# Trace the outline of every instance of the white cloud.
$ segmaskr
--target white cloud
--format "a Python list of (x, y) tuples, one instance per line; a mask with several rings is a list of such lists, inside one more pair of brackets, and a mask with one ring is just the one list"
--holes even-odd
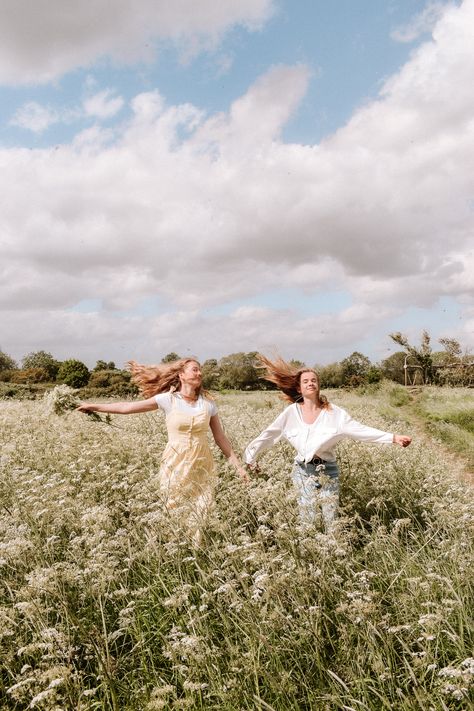
[(410, 43), (417, 39), (422, 35), (426, 33), (431, 32), (434, 27), (446, 9), (447, 3), (434, 0), (428, 3), (423, 10), (412, 17), (408, 23), (393, 30), (391, 34), (392, 39), (404, 43)]
[(52, 125), (59, 122), (61, 119), (59, 112), (52, 108), (44, 106), (36, 102), (32, 101), (26, 103), (17, 110), (10, 121), (11, 125), (26, 129), (35, 133), (41, 133), (47, 129)]
[(94, 119), (103, 121), (114, 117), (124, 106), (124, 98), (116, 95), (113, 89), (107, 88), (85, 97), (81, 106), (69, 107), (56, 107), (46, 106), (34, 101), (26, 103), (19, 107), (9, 122), (12, 125), (40, 134), (56, 124), (68, 124), (89, 119)]
[(122, 97), (118, 96), (114, 96), (114, 92), (109, 89), (105, 89), (85, 99), (83, 103), (84, 111), (87, 116), (93, 116), (102, 119), (107, 119), (113, 117), (121, 110), (124, 105), (124, 101)]
[[(474, 1), (468, 0), (459, 8), (450, 8), (436, 25), (433, 40), (423, 45), (399, 73), (388, 81), (378, 99), (357, 112), (345, 127), (316, 147), (282, 143), (281, 130), (303, 96), (309, 77), (306, 67), (274, 67), (256, 81), (225, 113), (209, 116), (190, 104), (170, 106), (157, 91), (139, 94), (132, 102), (132, 118), (116, 133), (95, 127), (56, 151), (1, 150), (0, 188), (4, 201), (0, 247), (5, 288), (0, 292), (0, 306), (5, 312), (2, 343), (29, 341), (26, 351), (43, 344), (44, 333), (58, 333), (68, 346), (118, 360), (110, 345), (116, 338), (130, 357), (137, 350), (150, 360), (155, 352), (197, 350), (201, 356), (275, 345), (290, 356), (309, 357), (303, 349), (318, 350), (313, 359), (321, 362), (332, 353), (348, 354), (361, 334), (368, 336), (383, 322), (414, 306), (427, 309), (443, 296), (454, 296), (468, 312), (474, 300), (472, 237), (474, 224), (473, 195), (474, 97), (470, 89), (474, 68), (474, 55), (469, 29), (474, 23)], [(315, 293), (345, 290), (352, 294), (353, 305), (338, 315), (335, 308), (317, 317), (302, 317), (295, 312), (246, 307), (223, 317), (211, 316), (205, 309), (242, 297), (254, 297), (256, 308), (260, 292), (291, 286)], [(162, 315), (118, 317), (112, 309), (140, 312), (140, 303), (159, 295), (164, 302)], [(85, 315), (66, 311), (82, 299), (102, 299), (104, 312)], [(469, 328), (462, 325), (465, 345), (474, 345)]]
[(91, 2), (78, 2), (66, 8), (64, 0), (4, 0), (0, 5), (0, 83), (38, 83), (49, 82), (78, 67), (86, 67), (101, 58), (108, 57), (123, 63), (148, 60), (154, 53), (155, 43), (166, 39), (174, 41), (180, 47), (192, 48), (193, 54), (209, 47), (215, 47), (225, 32), (235, 25), (242, 25), (251, 30), (260, 26), (271, 14), (273, 0), (199, 0), (138, 0), (114, 0), (112, 9), (109, 0), (95, 0)]

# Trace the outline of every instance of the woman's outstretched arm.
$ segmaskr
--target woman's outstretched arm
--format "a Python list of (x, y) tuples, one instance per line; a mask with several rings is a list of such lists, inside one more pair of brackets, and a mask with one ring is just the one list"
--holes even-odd
[(132, 414), (141, 413), (154, 410), (158, 408), (155, 398), (152, 397), (145, 400), (137, 401), (128, 401), (113, 403), (82, 403), (77, 409), (77, 411), (86, 413), (89, 412), (100, 412), (114, 414)]
[(218, 415), (215, 415), (210, 418), (210, 426), (215, 442), (229, 461), (235, 468), (244, 481), (248, 481), (248, 474), (242, 465), (232, 448), (231, 444), (224, 431)]

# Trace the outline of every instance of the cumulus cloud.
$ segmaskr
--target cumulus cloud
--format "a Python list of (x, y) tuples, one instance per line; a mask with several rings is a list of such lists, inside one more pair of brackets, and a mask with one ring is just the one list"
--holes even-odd
[(32, 101), (26, 103), (18, 109), (10, 120), (10, 124), (36, 133), (41, 133), (47, 129), (52, 125), (61, 121), (61, 114), (55, 109), (42, 105), (37, 102)]
[[(71, 346), (95, 340), (94, 351), (119, 360), (110, 344), (116, 337), (127, 352), (149, 360), (153, 351), (190, 350), (204, 357), (221, 352), (278, 346), (290, 356), (317, 346), (319, 362), (336, 349), (351, 348), (356, 338), (410, 306), (429, 307), (442, 297), (454, 296), (470, 310), (474, 299), (472, 233), (474, 224), (473, 193), (474, 97), (470, 89), (474, 68), (474, 56), (469, 28), (474, 24), (474, 1), (466, 0), (460, 8), (449, 7), (434, 27), (432, 40), (422, 45), (400, 72), (388, 80), (377, 99), (356, 112), (348, 124), (317, 146), (284, 143), (280, 133), (306, 90), (310, 75), (304, 66), (271, 68), (223, 113), (210, 116), (191, 104), (169, 105), (156, 90), (140, 94), (132, 100), (130, 121), (113, 130), (91, 129), (57, 150), (2, 150), (0, 185), (4, 199), (0, 245), (4, 287), (0, 292), (0, 308), (5, 309), (4, 343), (36, 335), (57, 332)], [(282, 286), (303, 289), (308, 295), (342, 289), (352, 294), (352, 305), (343, 312), (304, 317), (291, 310), (243, 308), (218, 317), (212, 307), (243, 297), (251, 297)], [(100, 299), (104, 310), (86, 315), (69, 310), (85, 298)], [(162, 298), (162, 313), (145, 317), (142, 306), (153, 295)], [(474, 345), (467, 325), (454, 332), (466, 345)]]
[(74, 7), (67, 6), (62, 0), (4, 0), (0, 5), (0, 84), (49, 82), (76, 68), (89, 66), (98, 59), (108, 57), (123, 63), (145, 61), (153, 56), (156, 44), (163, 40), (171, 40), (191, 54), (217, 45), (225, 32), (235, 25), (242, 25), (251, 30), (260, 26), (271, 15), (273, 0), (202, 0), (198, 3), (194, 0), (133, 0), (114, 0), (113, 8), (108, 0), (74, 3)]
[(124, 99), (120, 96), (115, 96), (113, 91), (109, 89), (105, 89), (85, 99), (83, 105), (86, 116), (92, 116), (101, 119), (107, 119), (116, 115), (124, 106)]
[(427, 4), (423, 10), (412, 17), (408, 23), (393, 30), (391, 34), (392, 39), (404, 43), (410, 43), (417, 39), (422, 35), (431, 31), (445, 11), (447, 3), (436, 1), (436, 0)]

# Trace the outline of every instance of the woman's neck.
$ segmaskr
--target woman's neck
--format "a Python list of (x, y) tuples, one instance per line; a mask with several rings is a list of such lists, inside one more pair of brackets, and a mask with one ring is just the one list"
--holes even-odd
[(197, 393), (195, 388), (188, 386), (185, 384), (183, 384), (180, 390), (181, 397), (185, 399), (185, 400), (196, 401), (198, 398), (198, 393)]
[(312, 410), (316, 410), (320, 409), (321, 405), (318, 394), (314, 396), (312, 397), (305, 397), (304, 396), (302, 405), (306, 408), (304, 409)]

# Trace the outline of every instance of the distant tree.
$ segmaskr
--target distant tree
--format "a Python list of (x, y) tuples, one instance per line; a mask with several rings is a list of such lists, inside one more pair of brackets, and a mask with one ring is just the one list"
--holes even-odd
[(93, 369), (93, 372), (96, 372), (104, 370), (112, 370), (112, 371), (116, 369), (115, 363), (113, 361), (107, 362), (103, 360), (97, 360), (96, 364)]
[(204, 388), (210, 390), (214, 389), (215, 390), (219, 388), (219, 379), (220, 371), (219, 373), (218, 363), (216, 359), (207, 359), (202, 365), (202, 380)]
[(423, 330), (422, 335), (421, 344), (418, 348), (410, 344), (406, 336), (398, 332), (390, 334), (390, 338), (396, 343), (404, 348), (406, 352), (412, 359), (413, 365), (419, 368), (422, 374), (422, 380), (424, 384), (431, 384), (434, 380), (433, 357), (432, 358), (431, 337), (427, 331)]
[(170, 352), (162, 358), (162, 363), (168, 363), (176, 361), (180, 359), (180, 356), (176, 353), (174, 352)]
[(265, 387), (259, 377), (259, 373), (256, 367), (256, 352), (247, 353), (241, 352), (229, 355), (221, 359), (218, 365), (220, 373), (219, 380), (220, 387), (225, 388), (247, 390)]
[(43, 369), (47, 374), (49, 380), (53, 381), (56, 379), (60, 364), (50, 353), (41, 350), (36, 352), (32, 352), (25, 356), (22, 361), (22, 366), (23, 370), (36, 369)]
[(14, 370), (18, 368), (18, 366), (14, 359), (4, 352), (0, 350), (0, 371)]
[(466, 387), (472, 387), (474, 380), (474, 359), (471, 354), (467, 351), (463, 353), (460, 342), (453, 338), (442, 338), (438, 340), (444, 348), (444, 351), (433, 354), (436, 368), (437, 380), (440, 384), (453, 386)]
[(365, 377), (367, 383), (372, 384), (377, 383), (381, 381), (383, 377), (381, 370), (377, 365), (371, 365), (368, 370)]
[(322, 366), (315, 366), (315, 369), (319, 376), (321, 388), (337, 388), (342, 386), (343, 382), (341, 363), (336, 362)]
[(89, 378), (88, 385), (91, 388), (107, 388), (112, 391), (115, 390), (118, 392), (125, 392), (131, 389), (130, 383), (131, 379), (131, 373), (128, 371), (122, 371), (115, 369), (102, 369), (96, 370), (95, 367)]
[(457, 340), (453, 338), (449, 338), (445, 337), (439, 339), (439, 343), (444, 347), (445, 361), (446, 364), (452, 363), (456, 363), (460, 361), (462, 354), (462, 349), (460, 344)]
[(403, 385), (405, 381), (405, 372), (404, 368), (406, 355), (403, 351), (397, 351), (389, 356), (380, 363), (380, 368), (383, 377)]
[(368, 381), (368, 374), (371, 367), (371, 363), (368, 357), (358, 352), (353, 352), (351, 355), (341, 361), (341, 372), (343, 385), (352, 387), (360, 385)]
[(289, 362), (290, 365), (299, 370), (300, 369), (306, 367), (306, 364), (301, 361), (297, 359), (291, 359)]
[(75, 359), (69, 359), (61, 363), (58, 373), (57, 380), (74, 388), (79, 388), (87, 385), (90, 377), (90, 373), (86, 365), (80, 361)]

